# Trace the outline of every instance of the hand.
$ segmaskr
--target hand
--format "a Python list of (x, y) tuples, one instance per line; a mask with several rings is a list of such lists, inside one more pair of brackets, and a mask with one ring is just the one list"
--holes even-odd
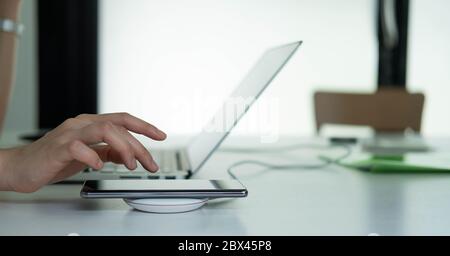
[(7, 181), (8, 189), (13, 191), (27, 193), (35, 192), (45, 185), (63, 180), (83, 170), (88, 166), (94, 169), (99, 169), (103, 167), (104, 162), (112, 162), (125, 165), (128, 169), (133, 170), (137, 168), (137, 159), (147, 171), (156, 172), (158, 167), (145, 147), (135, 138), (131, 135), (129, 131), (144, 135), (155, 140), (165, 140), (166, 134), (146, 122), (128, 114), (121, 113), (119, 114), (93, 115), (82, 115), (68, 120), (36, 142), (26, 146), (5, 151), (2, 168), (5, 172), (1, 178)]

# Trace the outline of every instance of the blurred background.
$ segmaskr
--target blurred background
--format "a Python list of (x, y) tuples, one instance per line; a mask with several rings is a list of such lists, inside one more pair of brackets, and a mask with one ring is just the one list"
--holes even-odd
[[(267, 48), (302, 39), (304, 44), (298, 53), (269, 88), (258, 103), (260, 107), (253, 108), (236, 130), (240, 134), (255, 134), (277, 121), (280, 134), (308, 136), (315, 133), (313, 95), (316, 90), (370, 93), (383, 86), (407, 88), (408, 92), (423, 92), (426, 96), (423, 120), (423, 134), (430, 136), (450, 136), (450, 120), (447, 113), (450, 109), (450, 46), (450, 16), (446, 13), (450, 8), (450, 2), (446, 0), (262, 0), (128, 0), (49, 0), (45, 1), (23, 0), (22, 20), (26, 27), (25, 33), (20, 41), (16, 84), (7, 117), (5, 130), (31, 131), (40, 128), (51, 128), (65, 119), (79, 113), (126, 111), (152, 122), (171, 134), (192, 134), (198, 132), (209, 118)], [(380, 2), (394, 6), (398, 23), (394, 49), (380, 42)], [(260, 116), (264, 109), (273, 115), (269, 120)]]

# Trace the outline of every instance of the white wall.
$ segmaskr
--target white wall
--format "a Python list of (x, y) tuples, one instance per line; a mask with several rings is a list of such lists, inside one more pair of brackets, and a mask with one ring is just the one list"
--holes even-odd
[(37, 101), (36, 60), (36, 26), (37, 21), (36, 12), (36, 0), (24, 0), (22, 8), (22, 21), (25, 26), (25, 30), (19, 42), (17, 66), (16, 82), (8, 109), (4, 130), (5, 132), (18, 130), (27, 132), (32, 131), (37, 127)]
[(424, 133), (428, 135), (437, 136), (450, 136), (450, 71), (450, 16), (448, 12), (450, 9), (450, 1), (446, 0), (411, 0), (411, 7), (409, 49), (408, 74), (408, 85), (411, 90), (424, 92), (427, 96), (424, 117)]
[(245, 133), (257, 133), (267, 125), (278, 123), (280, 132), (284, 134), (311, 134), (314, 130), (312, 102), (313, 91), (320, 88), (342, 91), (371, 91), (375, 89), (377, 68), (375, 24), (375, 1), (370, 0), (193, 0), (106, 0), (101, 2), (100, 108), (101, 112), (127, 111), (142, 117), (171, 133), (192, 133), (198, 131), (220, 104), (220, 100), (233, 89), (264, 50), (269, 47), (297, 40), (304, 40), (304, 44), (299, 52), (264, 95), (260, 102), (280, 102), (275, 108), (278, 122), (261, 122), (258, 116), (264, 107), (253, 109), (240, 126), (239, 131)]
[[(211, 98), (232, 88), (257, 57), (267, 46), (298, 39), (305, 39), (305, 44), (299, 53), (266, 93), (265, 98), (278, 96), (281, 100), (280, 119), (282, 132), (305, 134), (313, 132), (311, 92), (318, 88), (365, 91), (374, 89), (376, 70), (375, 38), (372, 29), (375, 25), (371, 18), (374, 11), (372, 1), (349, 0), (335, 1), (328, 0), (274, 1), (208, 1), (192, 0), (188, 6), (181, 1), (130, 0), (125, 3), (120, 0), (102, 1), (102, 38), (101, 107), (102, 111), (125, 110), (138, 114), (176, 133), (191, 132), (201, 127), (200, 123), (195, 127), (178, 126), (173, 120), (184, 120), (173, 108), (177, 106), (170, 100), (174, 95), (185, 96), (192, 101), (194, 92), (207, 95)], [(424, 132), (429, 135), (450, 135), (450, 119), (444, 115), (450, 108), (450, 74), (447, 70), (450, 66), (449, 40), (450, 16), (445, 13), (450, 7), (450, 2), (446, 0), (411, 0), (411, 22), (408, 70), (408, 87), (414, 91), (423, 91), (428, 95), (424, 119)], [(31, 130), (35, 128), (37, 119), (36, 80), (36, 29), (35, 0), (23, 0), (22, 19), (27, 28), (20, 41), (17, 68), (17, 80), (7, 114), (5, 130)], [(211, 108), (203, 112), (214, 112)], [(248, 116), (246, 121), (253, 118)]]

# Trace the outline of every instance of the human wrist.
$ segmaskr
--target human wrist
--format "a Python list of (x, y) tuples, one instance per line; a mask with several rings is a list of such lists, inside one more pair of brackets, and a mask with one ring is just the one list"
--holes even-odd
[(14, 21), (18, 21), (20, 16), (20, 12), (21, 0), (0, 0), (0, 19), (9, 19)]
[(13, 171), (8, 164), (10, 161), (16, 150), (17, 149), (6, 149), (4, 150), (0, 150), (0, 191), (13, 191), (13, 187), (11, 184), (11, 176), (13, 172)]

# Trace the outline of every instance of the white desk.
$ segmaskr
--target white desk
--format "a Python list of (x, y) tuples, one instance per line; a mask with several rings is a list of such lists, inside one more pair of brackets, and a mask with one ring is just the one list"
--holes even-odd
[[(259, 171), (257, 167), (240, 168), (241, 172), (240, 177), (249, 190), (249, 198), (223, 202), (211, 203), (200, 210), (188, 213), (169, 215), (149, 214), (131, 210), (122, 200), (86, 200), (79, 197), (80, 185), (59, 185), (49, 186), (34, 194), (28, 195), (0, 192), (0, 235), (66, 235), (70, 233), (77, 233), (81, 235), (367, 235), (373, 233), (384, 235), (450, 235), (450, 174), (404, 174), (372, 174), (334, 166), (321, 170)], [(245, 156), (221, 152), (215, 154), (198, 176), (202, 178), (226, 178), (225, 168), (240, 159), (255, 158), (265, 160), (266, 156)], [(305, 162), (314, 160), (306, 156), (308, 152), (298, 152), (298, 161)], [(229, 145), (241, 140), (232, 137), (227, 144)], [(441, 150), (450, 149), (450, 143), (440, 146)], [(2, 141), (9, 141), (7, 137)]]

